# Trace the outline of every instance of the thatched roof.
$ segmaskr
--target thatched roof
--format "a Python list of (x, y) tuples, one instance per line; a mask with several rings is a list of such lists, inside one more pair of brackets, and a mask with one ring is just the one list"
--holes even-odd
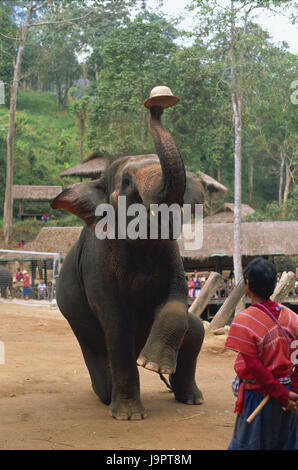
[(109, 163), (109, 160), (103, 156), (97, 154), (93, 154), (87, 158), (82, 162), (60, 173), (60, 176), (65, 177), (69, 177), (73, 176), (89, 178), (98, 178), (105, 169)]
[[(233, 223), (234, 221), (234, 204), (232, 203), (225, 203), (211, 216), (207, 216), (209, 217), (204, 218), (204, 223), (212, 223), (229, 222)], [(247, 216), (252, 214), (256, 211), (248, 205), (247, 204), (243, 204), (242, 203), (241, 208), (242, 219)]]
[[(242, 254), (246, 256), (287, 255), (289, 256), (298, 254), (298, 222), (295, 221), (291, 222), (260, 222), (242, 223)], [(233, 223), (203, 223), (203, 243), (201, 248), (196, 250), (185, 250), (185, 240), (182, 236), (178, 241), (182, 256), (186, 259), (202, 260), (217, 255), (231, 257), (233, 256)]]
[(55, 198), (62, 190), (62, 186), (45, 186), (17, 185), (13, 185), (13, 199), (26, 200), (24, 199), (33, 200), (51, 200)]
[(0, 262), (5, 260), (10, 261), (19, 259), (21, 260), (44, 259), (47, 255), (38, 255), (30, 253), (18, 253), (18, 251), (59, 253), (61, 257), (65, 257), (68, 252), (80, 236), (81, 231), (83, 227), (75, 227), (43, 227), (37, 236), (34, 241), (26, 243), (22, 248), (20, 248), (13, 253), (8, 252), (0, 253)]
[(198, 171), (197, 174), (199, 177), (203, 182), (207, 189), (211, 192), (225, 192), (229, 189), (227, 187), (220, 183), (212, 177), (206, 174), (201, 171)]
[(51, 252), (55, 252), (59, 253), (62, 257), (66, 255), (70, 249), (72, 247), (79, 237), (83, 227), (81, 226), (73, 226), (71, 227), (43, 227), (39, 233), (34, 241), (25, 244), (22, 250), (34, 251)]
[[(254, 222), (242, 224), (242, 255), (247, 256), (286, 255), (290, 256), (298, 255), (298, 222), (289, 222)], [(233, 223), (203, 224), (203, 246), (199, 249), (190, 251), (185, 249), (185, 241), (182, 236), (178, 241), (181, 254), (184, 259), (202, 260), (216, 256), (222, 256), (233, 257)], [(57, 252), (63, 257), (67, 254), (69, 250), (78, 239), (83, 227), (44, 227), (33, 242), (27, 243), (21, 250), (49, 252)], [(2, 255), (0, 259), (9, 258), (5, 255)]]

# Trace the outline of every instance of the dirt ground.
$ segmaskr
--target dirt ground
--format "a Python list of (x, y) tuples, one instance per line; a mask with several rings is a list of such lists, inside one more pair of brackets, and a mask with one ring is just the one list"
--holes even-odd
[(210, 336), (205, 341), (197, 364), (197, 381), (206, 401), (197, 407), (176, 402), (156, 373), (139, 368), (141, 385), (141, 397), (148, 414), (146, 420), (122, 422), (111, 418), (108, 407), (102, 404), (91, 388), (90, 379), (77, 342), (68, 324), (58, 310), (34, 304), (20, 304), (10, 301), (0, 301), (0, 340), (5, 344), (5, 363), (0, 365), (0, 450), (46, 449), (107, 450), (181, 450), (214, 450), (226, 449), (232, 434), (235, 418), (233, 411), (234, 399), (231, 390), (231, 382), (234, 376), (233, 367), (235, 353), (223, 349), (225, 336)]

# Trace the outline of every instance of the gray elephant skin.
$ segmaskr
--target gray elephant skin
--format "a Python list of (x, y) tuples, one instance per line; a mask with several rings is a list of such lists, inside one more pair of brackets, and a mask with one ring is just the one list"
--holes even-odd
[(111, 162), (101, 177), (96, 180), (70, 185), (51, 203), (52, 208), (68, 210), (87, 222), (78, 241), (66, 256), (61, 269), (57, 290), (57, 304), (69, 323), (80, 345), (85, 362), (90, 374), (93, 389), (103, 403), (110, 406), (112, 417), (121, 420), (142, 420), (146, 415), (140, 396), (138, 365), (160, 374), (169, 374), (169, 381), (176, 400), (189, 404), (201, 404), (204, 398), (195, 381), (196, 364), (204, 336), (204, 328), (200, 319), (188, 313), (187, 289), (183, 264), (176, 240), (107, 239), (99, 240), (95, 233), (95, 226), (99, 220), (94, 211), (99, 204), (109, 203), (117, 210), (118, 196), (125, 196), (127, 205), (141, 203), (150, 211), (150, 203), (183, 204), (186, 184), (184, 163), (174, 139), (161, 123), (162, 107), (152, 107), (149, 111), (149, 126), (155, 145), (157, 154), (121, 157)]
[(6, 298), (7, 298), (7, 287), (9, 290), (11, 295), (12, 293), (12, 284), (13, 278), (12, 274), (9, 269), (2, 267), (0, 267), (0, 285), (1, 297)]

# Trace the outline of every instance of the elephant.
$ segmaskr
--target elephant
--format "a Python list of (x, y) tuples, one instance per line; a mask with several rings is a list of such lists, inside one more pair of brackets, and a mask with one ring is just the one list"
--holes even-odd
[(10, 270), (4, 267), (0, 267), (0, 283), (1, 297), (3, 298), (7, 298), (7, 288), (9, 288), (10, 293), (12, 296), (12, 282), (13, 278), (12, 274)]
[(177, 241), (172, 236), (165, 240), (159, 236), (155, 239), (124, 239), (120, 237), (100, 239), (96, 236), (96, 227), (101, 218), (95, 209), (102, 204), (108, 204), (115, 209), (116, 216), (120, 196), (126, 197), (127, 207), (135, 203), (141, 203), (149, 213), (152, 203), (183, 206), (186, 183), (184, 163), (174, 138), (164, 127), (161, 118), (164, 109), (159, 106), (151, 106), (148, 113), (149, 128), (153, 138), (157, 154), (126, 156), (113, 160), (98, 179), (70, 185), (52, 201), (51, 208), (68, 210), (86, 222), (77, 242), (69, 251), (62, 265), (57, 286), (57, 303), (79, 343), (91, 380), (92, 388), (104, 404), (109, 405), (112, 417), (119, 420), (142, 420), (147, 414), (140, 397), (139, 366), (161, 375), (169, 373), (169, 384), (176, 400), (184, 403), (198, 405), (205, 400), (195, 381), (196, 364), (204, 336), (204, 328), (201, 320), (188, 312), (188, 295), (183, 264)]

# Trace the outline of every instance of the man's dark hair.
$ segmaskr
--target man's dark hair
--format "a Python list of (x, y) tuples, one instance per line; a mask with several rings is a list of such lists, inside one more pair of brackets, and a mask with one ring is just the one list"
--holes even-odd
[(268, 300), (272, 294), (275, 288), (277, 279), (277, 272), (275, 267), (272, 263), (267, 260), (260, 257), (255, 259), (248, 264), (244, 271), (244, 279), (249, 281), (249, 287), (252, 292), (260, 297), (265, 300)]

